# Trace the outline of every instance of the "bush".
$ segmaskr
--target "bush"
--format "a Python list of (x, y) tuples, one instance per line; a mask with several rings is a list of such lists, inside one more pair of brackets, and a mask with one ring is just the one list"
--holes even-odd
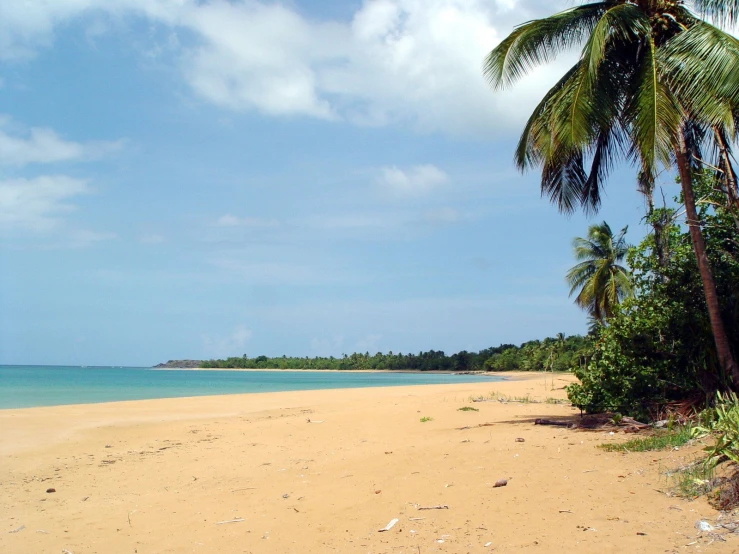
[[(722, 373), (718, 363), (702, 285), (688, 232), (674, 223), (677, 216), (672, 209), (659, 209), (650, 214), (649, 221), (659, 225), (661, 237), (658, 246), (652, 233), (628, 254), (628, 263), (632, 269), (635, 298), (625, 301), (605, 325), (597, 329), (592, 356), (586, 366), (574, 369), (580, 383), (568, 386), (568, 395), (573, 404), (589, 412), (611, 410), (638, 417), (646, 417), (659, 404), (701, 394), (711, 396), (718, 390), (727, 390), (730, 384)], [(715, 192), (713, 177), (706, 173), (695, 176), (696, 196), (702, 197), (700, 219), (705, 222), (703, 233), (713, 271), (725, 326), (736, 356), (739, 350), (739, 245), (733, 218), (718, 206), (725, 200)]]

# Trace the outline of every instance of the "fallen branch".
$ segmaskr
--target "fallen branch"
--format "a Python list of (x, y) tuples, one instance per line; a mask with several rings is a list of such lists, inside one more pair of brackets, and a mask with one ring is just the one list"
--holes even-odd
[(418, 510), (430, 510), (445, 509), (449, 509), (449, 505), (436, 505), (438, 506), (421, 507), (417, 507)]
[(564, 427), (570, 427), (571, 424), (566, 422), (557, 421), (539, 418), (537, 418), (534, 423), (536, 425), (544, 425)]

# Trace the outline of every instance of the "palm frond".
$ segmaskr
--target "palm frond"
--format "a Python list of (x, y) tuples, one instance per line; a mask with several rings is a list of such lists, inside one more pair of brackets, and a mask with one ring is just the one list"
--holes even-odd
[(712, 125), (719, 125), (733, 131), (737, 109), (739, 105), (739, 40), (714, 26), (704, 22), (698, 22), (666, 43), (659, 56), (666, 72), (666, 76), (675, 93), (690, 110), (692, 116)]
[(702, 15), (714, 21), (720, 25), (731, 26), (739, 23), (739, 0), (693, 0), (693, 4)]
[(585, 183), (588, 177), (583, 168), (583, 155), (581, 151), (574, 151), (561, 156), (553, 155), (551, 163), (546, 163), (542, 169), (541, 190), (543, 196), (547, 196), (551, 202), (555, 204), (560, 211), (566, 214), (572, 214), (579, 205)]
[(530, 21), (519, 26), (494, 49), (488, 55), (483, 66), (483, 72), (489, 83), (496, 89), (507, 87), (538, 65), (551, 61), (562, 51), (569, 48), (585, 39), (611, 2), (597, 2), (569, 9), (547, 18)]
[(580, 65), (576, 64), (551, 88), (537, 106), (527, 122), (518, 144), (515, 154), (515, 162), (518, 168), (523, 171), (530, 166), (541, 162), (545, 156), (543, 152), (551, 142), (548, 122), (551, 117), (551, 104), (553, 100), (559, 93), (580, 70)]
[(588, 40), (583, 48), (582, 59), (586, 61), (586, 68), (590, 81), (594, 82), (597, 78), (603, 62), (609, 52), (625, 44), (631, 43), (650, 33), (649, 19), (643, 11), (635, 5), (627, 3), (614, 4), (604, 12), (593, 29)]
[(660, 76), (660, 70), (657, 60), (654, 38), (650, 36), (645, 39), (643, 51), (635, 81), (631, 101), (626, 105), (625, 117), (631, 127), (632, 143), (632, 155), (641, 162), (641, 170), (648, 175), (655, 175), (658, 162), (669, 167), (682, 115), (681, 107)]

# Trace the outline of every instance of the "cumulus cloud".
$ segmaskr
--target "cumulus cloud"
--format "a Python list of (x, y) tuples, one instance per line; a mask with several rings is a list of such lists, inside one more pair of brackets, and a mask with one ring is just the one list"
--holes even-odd
[(271, 115), (298, 115), (373, 125), (406, 122), (424, 130), (457, 133), (490, 133), (519, 122), (564, 68), (539, 68), (513, 91), (493, 94), (481, 76), (482, 59), (517, 23), (570, 6), (569, 2), (537, 3), (526, 0), (365, 0), (348, 21), (310, 19), (285, 5), (254, 0), (201, 2), (197, 0), (56, 0), (52, 2), (6, 2), (0, 9), (0, 57), (23, 57), (52, 42), (56, 25), (86, 14), (91, 19), (104, 12), (141, 17), (177, 33), (182, 30), (191, 40), (179, 42), (182, 75), (197, 96), (230, 110), (254, 110)]
[(57, 226), (60, 222), (60, 217), (76, 209), (70, 201), (74, 197), (89, 193), (90, 190), (86, 181), (61, 175), (54, 176), (42, 176), (30, 179), (15, 179), (0, 181), (0, 225), (7, 228), (17, 228), (38, 231), (47, 231)]
[(395, 166), (382, 168), (381, 173), (377, 180), (378, 185), (385, 191), (397, 196), (417, 196), (424, 195), (445, 184), (449, 181), (447, 174), (434, 165), (418, 165), (405, 170), (399, 168)]

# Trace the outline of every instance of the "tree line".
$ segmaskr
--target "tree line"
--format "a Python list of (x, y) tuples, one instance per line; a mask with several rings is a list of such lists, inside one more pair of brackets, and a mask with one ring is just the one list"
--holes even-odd
[(245, 356), (203, 361), (200, 367), (209, 368), (269, 369), (297, 370), (302, 369), (440, 371), (453, 372), (486, 371), (568, 371), (584, 363), (588, 352), (588, 339), (578, 335), (566, 337), (560, 334), (554, 337), (526, 342), (520, 345), (504, 344), (474, 352), (461, 351), (447, 356), (443, 351), (430, 350), (416, 354), (410, 353), (355, 353), (338, 357), (270, 357), (262, 355), (254, 357)]

